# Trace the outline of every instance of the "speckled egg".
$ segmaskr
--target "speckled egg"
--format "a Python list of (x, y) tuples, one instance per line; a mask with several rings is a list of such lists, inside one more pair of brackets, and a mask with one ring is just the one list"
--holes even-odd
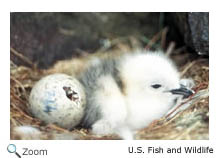
[(38, 81), (34, 87), (33, 87), (29, 97), (30, 109), (33, 115), (38, 118), (47, 123), (54, 123), (64, 128), (70, 129), (74, 127), (79, 124), (83, 116), (85, 107), (85, 95), (84, 90), (82, 86), (78, 80), (71, 76), (63, 74), (54, 74), (45, 77)]

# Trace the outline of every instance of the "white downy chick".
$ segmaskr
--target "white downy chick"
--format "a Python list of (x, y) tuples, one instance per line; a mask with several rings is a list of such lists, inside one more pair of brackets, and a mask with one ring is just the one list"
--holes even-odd
[(92, 133), (101, 135), (112, 134), (117, 134), (123, 139), (134, 139), (134, 132), (148, 126), (153, 120), (158, 119), (168, 112), (168, 110), (174, 106), (178, 98), (184, 98), (191, 95), (192, 91), (183, 86), (181, 86), (179, 74), (175, 66), (170, 59), (169, 59), (161, 52), (152, 52), (140, 51), (135, 53), (123, 55), (119, 58), (113, 59), (103, 59), (98, 62), (97, 61), (89, 67), (87, 71), (83, 72), (79, 78), (79, 80), (85, 88), (86, 98), (86, 107), (84, 116), (81, 125), (88, 128), (92, 128)]

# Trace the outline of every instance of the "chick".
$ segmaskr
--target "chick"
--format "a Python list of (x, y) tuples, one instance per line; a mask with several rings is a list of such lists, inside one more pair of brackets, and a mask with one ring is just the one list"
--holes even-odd
[(153, 120), (158, 119), (168, 112), (179, 98), (185, 98), (191, 95), (192, 91), (184, 86), (181, 86), (180, 76), (175, 66), (170, 59), (169, 59), (161, 52), (154, 52), (138, 51), (134, 53), (125, 54), (118, 58), (104, 59), (97, 60), (90, 65), (78, 78), (81, 83), (84, 87), (86, 95), (86, 107), (84, 116), (81, 122), (82, 127), (91, 128), (93, 133), (98, 135), (117, 134), (123, 139), (134, 139), (134, 133), (138, 130), (148, 126)]

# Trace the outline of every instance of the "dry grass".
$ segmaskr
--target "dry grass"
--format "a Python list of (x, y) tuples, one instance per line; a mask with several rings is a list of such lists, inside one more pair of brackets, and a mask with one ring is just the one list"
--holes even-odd
[[(67, 61), (59, 61), (53, 68), (44, 71), (33, 68), (24, 67), (15, 65), (11, 62), (10, 74), (11, 72), (10, 81), (10, 111), (11, 133), (11, 139), (23, 139), (13, 132), (14, 127), (25, 125), (29, 125), (39, 128), (43, 135), (38, 139), (118, 139), (118, 137), (113, 135), (111, 136), (100, 137), (92, 135), (85, 129), (76, 129), (69, 131), (53, 124), (46, 125), (44, 122), (32, 116), (28, 109), (29, 106), (28, 99), (30, 92), (34, 84), (42, 77), (52, 73), (59, 72), (70, 74), (79, 73), (79, 69), (70, 69), (70, 67), (74, 68), (78, 65), (81, 69), (83, 64), (85, 69), (88, 58), (82, 58), (78, 59), (74, 59)], [(191, 99), (188, 100), (189, 104), (186, 108), (182, 109), (181, 108), (177, 109), (177, 113), (170, 118), (164, 117), (159, 120), (156, 120), (146, 128), (138, 132), (136, 136), (137, 139), (205, 139), (209, 139), (209, 99), (207, 93), (206, 96), (197, 97), (193, 102), (190, 102)], [(190, 77), (196, 82), (196, 86), (194, 88), (196, 94), (202, 90), (206, 90), (208, 94), (209, 81), (209, 70), (208, 59), (204, 60), (199, 59), (189, 62), (180, 68), (183, 77)], [(121, 50), (128, 51), (128, 47), (122, 45), (118, 46)], [(110, 52), (112, 55), (115, 51)]]

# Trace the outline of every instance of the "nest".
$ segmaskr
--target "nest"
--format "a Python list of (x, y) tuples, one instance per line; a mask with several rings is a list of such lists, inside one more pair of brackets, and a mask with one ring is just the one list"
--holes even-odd
[[(196, 98), (191, 97), (183, 103), (188, 106), (181, 105), (171, 113), (158, 120), (156, 120), (150, 124), (147, 128), (140, 130), (136, 135), (136, 139), (185, 139), (195, 140), (200, 139), (209, 139), (209, 97), (208, 93), (209, 83), (209, 68), (208, 59), (195, 59), (197, 60), (189, 61), (180, 67), (180, 70), (182, 77), (191, 77), (195, 82), (195, 88), (194, 86), (195, 95), (199, 94)], [(80, 58), (58, 62), (54, 67), (48, 70), (40, 70), (33, 66), (32, 68), (23, 66), (16, 66), (11, 60), (10, 77), (10, 115), (11, 139), (30, 139), (19, 136), (14, 130), (17, 126), (28, 125), (40, 129), (41, 135), (35, 139), (119, 139), (116, 135), (102, 136), (96, 136), (91, 134), (88, 129), (77, 128), (70, 131), (53, 124), (46, 124), (42, 121), (34, 117), (28, 110), (29, 104), (28, 100), (31, 89), (36, 82), (43, 77), (52, 73), (60, 72), (68, 74), (72, 74), (72, 69), (69, 69), (70, 65), (74, 67), (81, 64), (80, 68), (85, 67), (85, 63), (88, 58)], [(78, 70), (74, 70), (77, 75)], [(205, 92), (200, 94), (201, 92)]]

